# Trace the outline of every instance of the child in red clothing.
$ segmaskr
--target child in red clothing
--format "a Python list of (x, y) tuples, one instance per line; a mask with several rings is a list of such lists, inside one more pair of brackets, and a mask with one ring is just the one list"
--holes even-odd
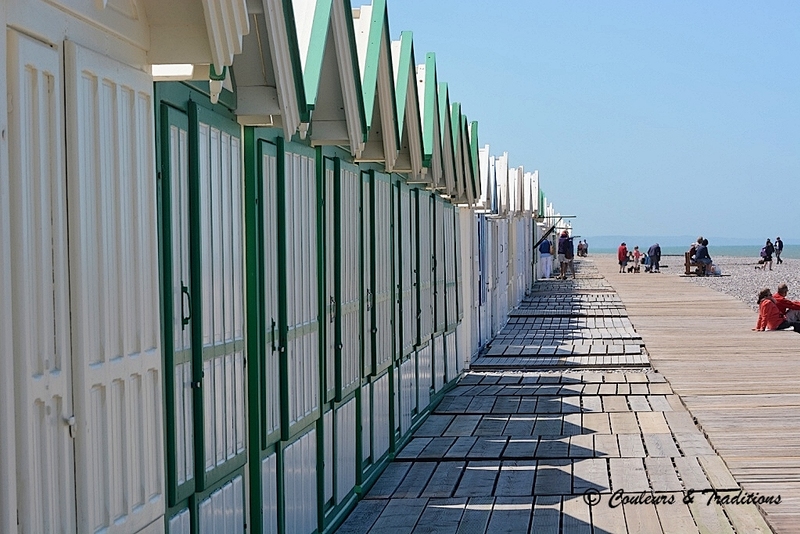
[(781, 330), (793, 328), (795, 332), (800, 333), (800, 323), (787, 321), (778, 308), (768, 288), (764, 288), (758, 293), (759, 314), (757, 324), (753, 330), (761, 331), (768, 330)]

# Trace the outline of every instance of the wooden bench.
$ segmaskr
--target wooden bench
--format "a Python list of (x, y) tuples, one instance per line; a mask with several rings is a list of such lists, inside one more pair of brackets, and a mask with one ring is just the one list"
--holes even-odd
[(702, 263), (693, 262), (690, 254), (688, 251), (684, 253), (685, 275), (705, 275), (705, 269), (706, 265)]

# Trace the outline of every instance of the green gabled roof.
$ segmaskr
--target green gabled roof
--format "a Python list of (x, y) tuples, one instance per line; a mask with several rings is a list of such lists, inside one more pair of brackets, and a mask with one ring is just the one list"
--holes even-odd
[(453, 137), (454, 133), (452, 128), (449, 91), (447, 83), (441, 82), (438, 87), (438, 98), (440, 117), (440, 123), (442, 151), (442, 163), (443, 173), (445, 180), (445, 193), (449, 195), (453, 193), (455, 188), (455, 180), (456, 152), (454, 149)]
[(455, 171), (454, 176), (455, 195), (459, 202), (465, 202), (465, 177), (464, 172), (462, 134), (461, 124), (462, 120), (461, 109), (461, 103), (455, 102), (450, 107), (450, 121), (453, 153), (454, 167)]
[(399, 147), (394, 71), (392, 64), (392, 54), (386, 5), (386, 0), (374, 0), (371, 5), (364, 6), (353, 11), (354, 26), (359, 63), (362, 75), (362, 92), (367, 130), (365, 140), (367, 144), (361, 160), (384, 162), (387, 170), (392, 171)]
[(423, 162), (422, 131), (422, 122), (419, 111), (420, 107), (416, 77), (416, 67), (412, 32), (406, 31), (401, 33), (400, 40), (392, 42), (393, 62), (395, 73), (395, 87), (397, 118), (400, 146), (400, 152), (398, 156), (398, 166), (403, 158), (407, 157), (410, 164), (406, 170), (416, 175), (421, 175)]
[[(312, 144), (340, 144), (345, 140), (351, 147), (351, 151), (360, 150), (365, 138), (366, 126), (360, 77), (349, 0), (317, 0), (313, 3), (303, 4), (307, 11), (299, 13), (295, 10), (291, 15), (291, 24), (294, 28), (299, 50), (303, 84), (303, 96), (300, 107), (303, 122), (315, 124), (315, 114), (324, 114), (327, 125), (334, 121), (332, 115), (340, 122), (346, 121), (347, 140), (330, 137), (328, 132), (311, 132)], [(337, 49), (343, 46), (349, 50), (348, 58), (340, 64)], [(340, 94), (343, 105), (341, 109), (331, 104), (333, 94)], [(326, 81), (322, 79), (324, 72), (331, 73), (331, 68), (335, 70), (336, 76), (331, 75)], [(333, 67), (325, 68), (325, 62), (333, 62)], [(324, 109), (323, 100), (329, 101), (328, 109)]]
[(479, 200), (482, 194), (481, 185), (479, 165), (479, 156), (478, 121), (473, 121), (469, 124), (470, 156), (473, 179), (473, 184), (474, 198), (476, 202)]
[(232, 70), (236, 77), (237, 119), (243, 125), (275, 124), (274, 117), (279, 114), (285, 137), (290, 138), (297, 130), (301, 120), (299, 103), (304, 101), (304, 92), (296, 32), (292, 21), (292, 6), (290, 0), (262, 0), (264, 11), (251, 13), (249, 18), (252, 31), (242, 39), (242, 52), (235, 57)]
[(436, 58), (434, 53), (427, 53), (424, 68), (424, 78), (420, 80), (424, 87), (424, 92), (421, 99), (421, 106), (423, 137), (423, 161), (426, 166), (430, 166), (432, 157), (436, 148), (441, 152), (441, 146), (436, 146), (435, 139), (435, 130), (441, 128), (439, 121), (439, 111), (437, 87), (438, 87), (438, 78), (436, 70)]
[(462, 147), (462, 156), (464, 164), (464, 169), (465, 191), (467, 199), (470, 205), (474, 205), (476, 199), (475, 174), (471, 151), (471, 144), (469, 132), (469, 124), (466, 115), (462, 114), (461, 129)]

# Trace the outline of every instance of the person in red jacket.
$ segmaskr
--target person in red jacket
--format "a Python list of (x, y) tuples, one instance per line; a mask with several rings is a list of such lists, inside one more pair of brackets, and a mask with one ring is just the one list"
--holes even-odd
[(623, 273), (627, 264), (628, 258), (628, 251), (625, 242), (622, 242), (618, 249), (618, 260), (620, 267), (619, 273)]
[(780, 283), (776, 293), (772, 296), (779, 310), (785, 317), (789, 321), (800, 321), (800, 301), (794, 301), (787, 298), (786, 297), (788, 293), (788, 287), (786, 283)]
[(795, 332), (800, 333), (800, 323), (787, 321), (780, 312), (768, 288), (763, 288), (758, 295), (759, 313), (756, 327), (752, 330), (762, 331), (769, 330), (781, 330), (793, 328)]

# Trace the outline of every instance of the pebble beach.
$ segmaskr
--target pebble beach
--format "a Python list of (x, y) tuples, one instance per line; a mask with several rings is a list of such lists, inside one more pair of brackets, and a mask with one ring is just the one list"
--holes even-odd
[[(711, 249), (714, 263), (721, 268), (722, 276), (697, 277), (693, 276), (685, 278), (696, 284), (705, 286), (735, 297), (741, 300), (757, 311), (756, 297), (760, 289), (767, 287), (774, 293), (779, 283), (786, 283), (789, 289), (788, 298), (795, 300), (800, 300), (800, 259), (784, 259), (782, 264), (778, 265), (773, 261), (772, 271), (768, 270), (756, 270), (757, 259), (742, 257), (714, 257)], [(684, 273), (683, 258), (675, 256), (665, 256), (661, 263), (668, 265), (668, 269), (662, 269), (661, 274), (680, 275)]]

